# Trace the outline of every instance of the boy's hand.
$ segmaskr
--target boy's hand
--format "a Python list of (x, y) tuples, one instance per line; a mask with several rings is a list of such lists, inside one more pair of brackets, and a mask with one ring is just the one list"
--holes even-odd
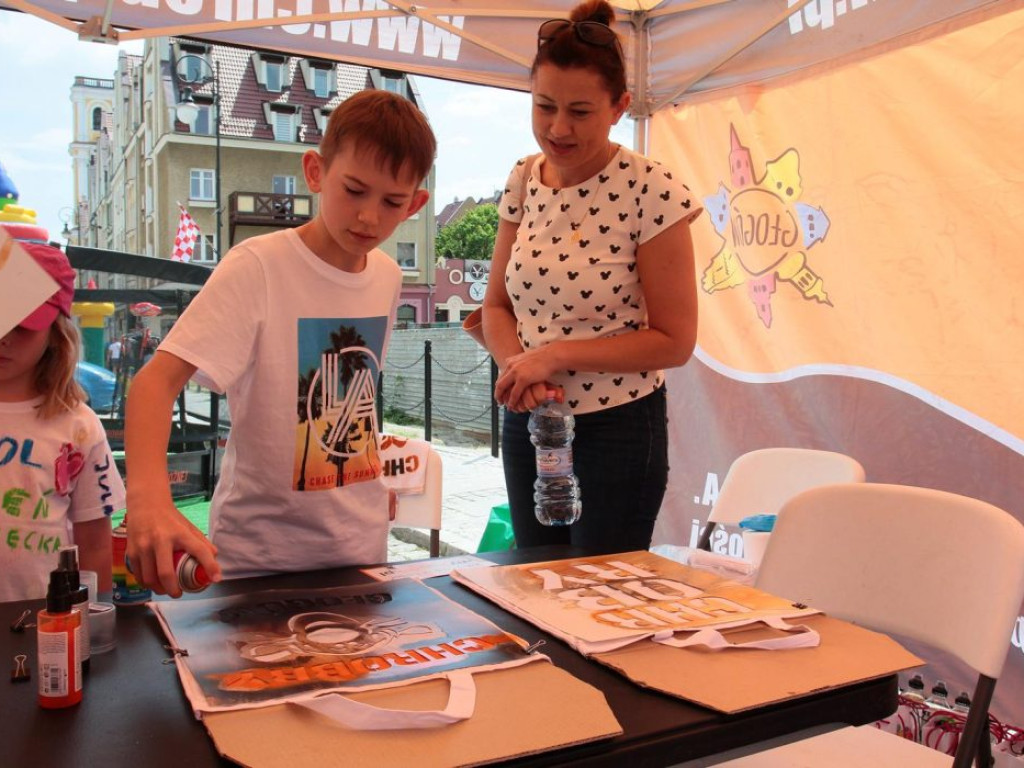
[(216, 547), (166, 499), (161, 502), (151, 499), (141, 502), (132, 500), (129, 494), (127, 531), (128, 535), (127, 552), (131, 562), (133, 575), (143, 584), (159, 594), (166, 594), (172, 597), (181, 597), (182, 591), (174, 568), (173, 552), (182, 550), (194, 556), (201, 564), (214, 583), (222, 579), (221, 570), (215, 558)]

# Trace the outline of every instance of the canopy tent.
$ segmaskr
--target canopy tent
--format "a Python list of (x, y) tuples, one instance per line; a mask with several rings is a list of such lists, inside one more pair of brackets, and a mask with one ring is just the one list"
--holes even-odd
[[(536, 29), (542, 20), (566, 15), (574, 4), (571, 0), (459, 0), (435, 6), (398, 0), (49, 0), (0, 0), (0, 6), (26, 11), (73, 31), (84, 39), (113, 42), (161, 36), (180, 36), (278, 51), (491, 86), (528, 90), (529, 68), (536, 46)], [(646, 118), (667, 105), (687, 101), (696, 95), (771, 78), (922, 39), (976, 21), (980, 14), (997, 13), (1015, 3), (1004, 0), (669, 0), (611, 0), (620, 11), (618, 24), (629, 65), (634, 117)], [(808, 29), (832, 30), (842, 18), (842, 34), (796, 35)]]
[[(1024, 241), (1024, 156), (1016, 142), (1024, 117), (1024, 0), (680, 0), (617, 2), (638, 123), (638, 148), (675, 169), (702, 198), (707, 212), (694, 225), (698, 274), (701, 278), (699, 347), (691, 364), (669, 373), (671, 478), (655, 541), (694, 542), (725, 471), (737, 454), (770, 444), (823, 448), (849, 453), (864, 464), (869, 480), (930, 486), (982, 498), (1024, 518), (1024, 392), (1018, 355), (1024, 344), (1019, 243)], [(91, 39), (114, 41), (166, 35), (184, 36), (525, 91), (540, 21), (567, 14), (573, 0), (455, 0), (443, 6), (363, 0), (0, 0), (0, 6), (37, 14)], [(1024, 618), (1020, 620), (994, 712), (1019, 727), (1024, 721)], [(717, 546), (728, 552), (740, 540), (725, 533)], [(935, 571), (955, 574), (956, 562), (941, 562)], [(922, 589), (937, 588), (923, 574)]]

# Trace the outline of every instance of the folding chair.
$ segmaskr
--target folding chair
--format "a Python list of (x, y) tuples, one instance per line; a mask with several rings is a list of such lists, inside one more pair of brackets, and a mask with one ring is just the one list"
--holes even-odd
[[(833, 485), (808, 490), (783, 505), (756, 581), (757, 588), (818, 608), (828, 614), (879, 631), (911, 638), (958, 657), (979, 675), (965, 727), (954, 760), (930, 748), (880, 730), (871, 725), (841, 729), (719, 764), (720, 768), (774, 768), (784, 766), (820, 766), (824, 768), (937, 766), (967, 768), (977, 754), (978, 766), (989, 766), (988, 707), (1010, 645), (1011, 634), (1024, 596), (1024, 525), (1006, 512), (983, 501), (941, 491), (908, 486), (863, 483)], [(921, 574), (935, 578), (937, 564), (948, 568), (940, 583), (921, 589)]]
[(853, 458), (841, 453), (821, 450), (786, 447), (772, 447), (752, 451), (741, 455), (734, 460), (728, 471), (697, 547), (709, 551), (712, 533), (718, 524), (737, 524), (746, 517), (758, 514), (776, 514), (784, 503), (802, 491), (820, 485), (848, 482), (865, 482), (864, 468)]
[(431, 557), (438, 557), (440, 552), (440, 532), (442, 524), (442, 463), (440, 454), (430, 445), (427, 460), (424, 487), (422, 493), (398, 493), (396, 518), (392, 526), (413, 528), (430, 529), (429, 553)]

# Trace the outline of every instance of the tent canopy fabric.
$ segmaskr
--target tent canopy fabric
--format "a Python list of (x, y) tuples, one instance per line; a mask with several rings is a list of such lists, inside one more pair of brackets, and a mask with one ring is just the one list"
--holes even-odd
[(117, 274), (145, 277), (170, 282), (181, 283), (192, 286), (202, 286), (209, 278), (213, 271), (212, 267), (196, 264), (83, 246), (70, 245), (65, 249), (69, 260), (74, 268), (80, 270), (92, 270)]
[[(574, 0), (457, 0), (428, 5), (395, 0), (129, 0), (0, 0), (0, 6), (31, 13), (75, 32), (83, 39), (113, 42), (161, 36), (183, 36), (491, 86), (527, 91), (538, 26), (544, 19), (567, 16)], [(665, 107), (708, 92), (755, 83), (930, 37), (1021, 5), (1013, 0), (663, 0), (611, 0), (619, 11), (618, 29), (624, 41), (633, 98), (632, 115), (642, 119)]]

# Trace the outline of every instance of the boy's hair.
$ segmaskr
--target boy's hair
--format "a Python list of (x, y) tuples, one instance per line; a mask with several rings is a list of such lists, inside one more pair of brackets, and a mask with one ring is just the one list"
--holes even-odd
[(374, 151), (381, 166), (389, 168), (397, 179), (404, 173), (414, 174), (418, 184), (426, 177), (435, 161), (436, 139), (423, 113), (409, 100), (387, 91), (368, 89), (356, 93), (331, 112), (319, 151), (328, 166), (344, 143), (349, 142), (356, 146)]
[[(550, 63), (562, 69), (575, 68), (591, 69), (601, 77), (614, 103), (626, 92), (627, 87), (625, 67), (621, 51), (621, 45), (598, 45), (585, 42), (572, 26), (567, 26), (538, 48), (531, 70), (531, 79), (541, 64)], [(570, 22), (594, 22), (610, 27), (615, 21), (615, 11), (606, 0), (586, 0), (574, 7), (570, 14)]]
[(76, 366), (80, 356), (80, 339), (78, 330), (73, 321), (63, 315), (58, 315), (51, 326), (48, 346), (36, 367), (34, 383), (37, 391), (43, 395), (43, 400), (36, 413), (41, 418), (51, 418), (76, 407), (86, 399), (84, 392), (74, 377)]

